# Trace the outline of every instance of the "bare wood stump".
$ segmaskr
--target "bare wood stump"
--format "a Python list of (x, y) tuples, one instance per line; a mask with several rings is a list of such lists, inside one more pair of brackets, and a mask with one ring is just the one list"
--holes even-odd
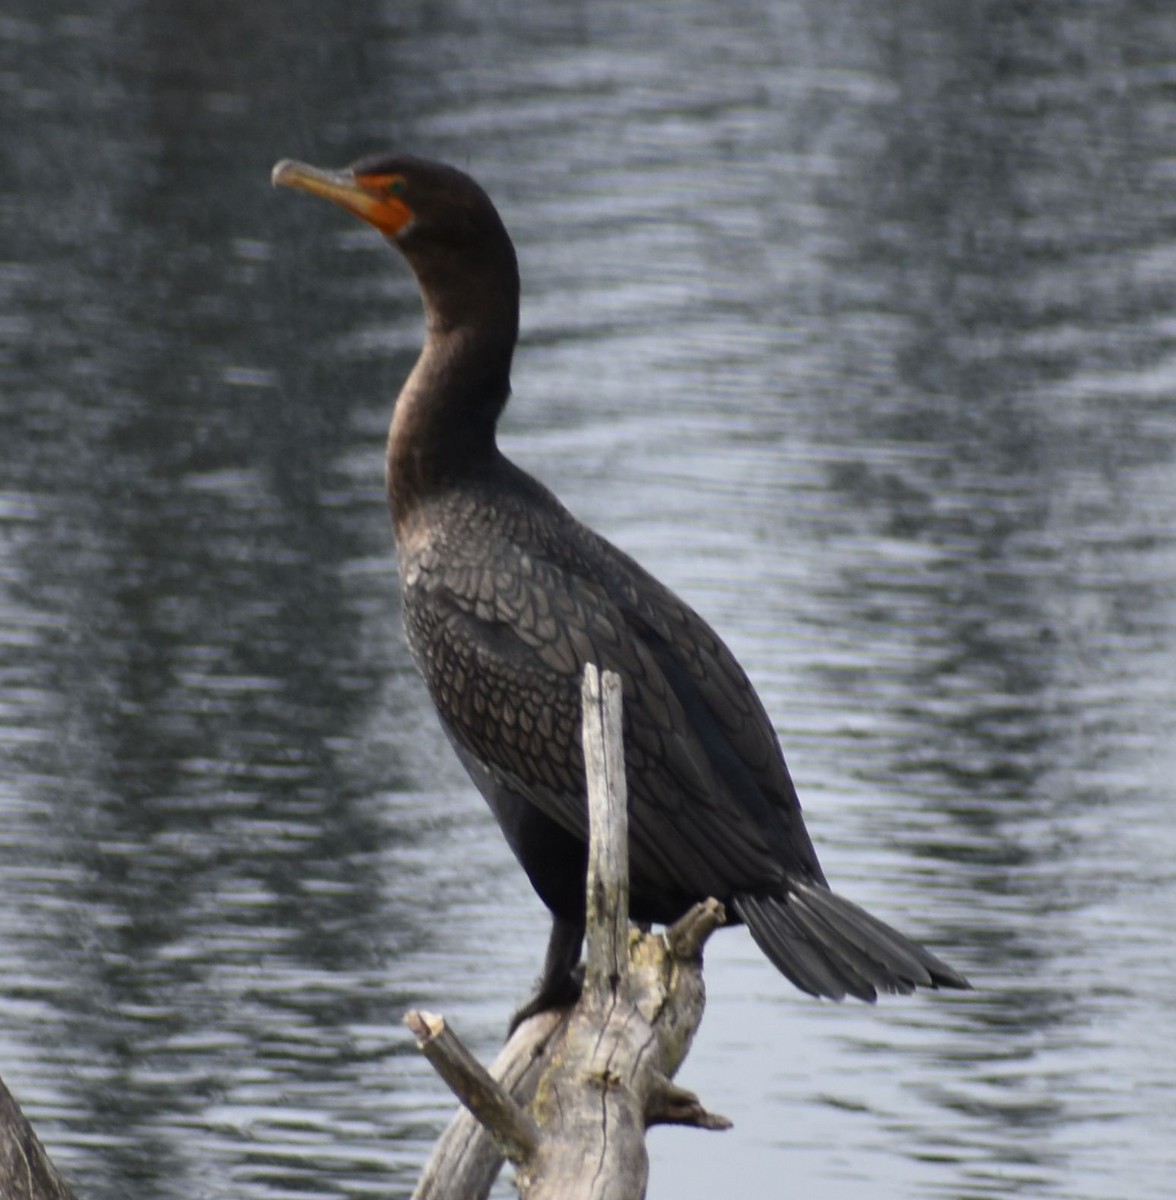
[(722, 906), (713, 900), (697, 906), (661, 937), (630, 929), (628, 919), (627, 820), (619, 677), (586, 667), (583, 688), (583, 731), (589, 802), (590, 842), (587, 888), (587, 962), (583, 997), (569, 1013), (542, 1013), (520, 1026), (488, 1073), (476, 1062), (440, 1017), (414, 1012), (405, 1017), (425, 1054), (465, 1106), (442, 1137), (414, 1195), (417, 1200), (474, 1200), (487, 1194), (504, 1156), (515, 1162), (520, 1195), (527, 1200), (630, 1200), (644, 1196), (648, 1170), (644, 1130), (656, 1123), (679, 1123), (710, 1129), (728, 1128), (726, 1119), (706, 1111), (696, 1096), (670, 1082), (687, 1053), (705, 1007), (701, 952), (708, 935), (724, 921)]

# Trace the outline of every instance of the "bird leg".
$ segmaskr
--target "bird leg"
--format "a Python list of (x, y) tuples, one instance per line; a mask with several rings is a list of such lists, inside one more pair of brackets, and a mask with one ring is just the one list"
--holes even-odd
[(524, 1021), (535, 1014), (549, 1009), (570, 1006), (578, 1000), (582, 990), (584, 972), (579, 960), (585, 929), (583, 921), (569, 921), (554, 915), (552, 929), (548, 944), (544, 968), (535, 992), (513, 1016), (510, 1025), (511, 1034)]

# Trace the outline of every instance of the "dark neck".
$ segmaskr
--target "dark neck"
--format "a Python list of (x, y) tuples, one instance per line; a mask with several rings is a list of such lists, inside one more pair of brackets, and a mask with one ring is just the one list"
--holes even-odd
[(510, 392), (510, 366), (518, 331), (519, 279), (514, 248), (494, 209), (489, 204), (473, 210), (476, 230), (459, 239), (424, 226), (412, 228), (394, 243), (412, 267), (420, 288), (427, 324), (427, 337), (420, 356), (398, 398), (389, 433), (387, 452), (387, 484), (389, 501), (398, 538), (421, 502), (485, 471), (498, 458), (494, 428)]
[(397, 400), (389, 432), (387, 451), (387, 490), (394, 523), (399, 531), (422, 500), (485, 471), (497, 455), (495, 427), (510, 392), (510, 365), (517, 332), (517, 295), (479, 310), (478, 319), (455, 324), (427, 302), (428, 336), (419, 358)]

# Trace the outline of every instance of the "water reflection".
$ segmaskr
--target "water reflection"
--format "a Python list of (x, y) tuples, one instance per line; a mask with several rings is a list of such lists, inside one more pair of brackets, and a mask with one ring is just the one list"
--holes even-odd
[[(1171, 310), (1172, 289), (1139, 274), (1139, 247), (1162, 236), (1162, 219), (1150, 202), (1158, 183), (1135, 153), (1160, 99), (1146, 70), (1101, 65), (1096, 17), (1078, 18), (1069, 38), (1029, 15), (980, 22), (961, 11), (947, 27), (892, 31), (884, 50), (895, 85), (894, 104), (876, 110), (878, 152), (857, 160), (874, 187), (845, 185), (846, 236), (835, 262), (865, 264), (836, 315), (887, 348), (886, 390), (853, 362), (843, 372), (847, 392), (874, 389), (872, 404), (846, 404), (836, 418), (870, 454), (835, 465), (828, 476), (854, 512), (869, 514), (866, 538), (876, 549), (843, 570), (835, 591), (884, 642), (884, 659), (835, 673), (843, 688), (889, 692), (892, 753), (879, 779), (903, 780), (936, 799), (935, 819), (903, 819), (910, 851), (936, 861), (963, 855), (973, 891), (992, 915), (1018, 913), (976, 928), (975, 919), (949, 924), (948, 940), (968, 939), (979, 948), (988, 994), (960, 1013), (974, 1027), (953, 1049), (959, 1068), (975, 1056), (960, 1080), (934, 1088), (938, 1102), (974, 1118), (1021, 1168), (1010, 1175), (1035, 1194), (1065, 1174), (1070, 1129), (1129, 1118), (1124, 1106), (1089, 1088), (1083, 1072), (1113, 1050), (1100, 1026), (1126, 988), (1089, 968), (1100, 956), (1089, 920), (1122, 890), (1116, 817), (1106, 812), (1138, 785), (1123, 749), (1139, 733), (1140, 707), (1124, 690), (1126, 660), (1154, 674), (1155, 627), (1172, 621), (1171, 538), (1157, 521), (1156, 496), (1171, 498), (1172, 429), (1163, 372), (1122, 405), (1118, 387), (1146, 360), (1161, 364), (1171, 349), (1141, 333), (1134, 312), (1146, 294)], [(887, 314), (884, 339), (858, 306)], [(1107, 113), (1108, 94), (1137, 97)], [(993, 1036), (1015, 1039), (1011, 1051), (994, 1050)], [(1118, 714), (1105, 707), (1110, 692), (1120, 694)], [(1007, 1195), (1010, 1173), (993, 1183)], [(1075, 163), (1088, 186), (1074, 187)]]
[[(775, 1195), (781, 1175), (825, 1195), (1163, 1195), (1171, 1108), (1168, 924), (1173, 885), (1164, 803), (1172, 770), (1174, 613), (1171, 196), (1164, 135), (1172, 114), (1166, 13), (1135, 3), (1119, 10), (755, 5), (271, 6), (122, 4), (83, 16), (15, 0), (0, 23), (3, 165), (16, 186), (0, 209), (0, 683), (0, 874), (0, 1069), (87, 1196), (382, 1194), (406, 1190), (448, 1104), (395, 1025), (409, 1000), (445, 1009), (487, 1050), (538, 964), (544, 920), (441, 740), (400, 640), (379, 451), (390, 395), (421, 333), (413, 286), (375, 238), (267, 189), (271, 161), (289, 152), (328, 162), (394, 143), (471, 165), (499, 199), (518, 241), (528, 299), (509, 446), (573, 505), (698, 603), (747, 662), (779, 724), (829, 871), (843, 889), (941, 948), (984, 983), (977, 996), (864, 1010), (815, 1006), (787, 993), (737, 933), (721, 939), (708, 971), (713, 1003), (686, 1080), (738, 1124), (726, 1141), (656, 1135), (653, 1194), (720, 1194), (737, 1159), (753, 1192)], [(499, 971), (481, 975), (470, 947), (500, 946)]]

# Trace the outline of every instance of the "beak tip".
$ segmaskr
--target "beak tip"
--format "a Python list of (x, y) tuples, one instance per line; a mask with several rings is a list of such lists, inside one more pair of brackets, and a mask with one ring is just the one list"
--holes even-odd
[(271, 172), (271, 184), (275, 187), (283, 185), (286, 181), (290, 169), (293, 165), (293, 161), (289, 159), (283, 159), (275, 164)]

